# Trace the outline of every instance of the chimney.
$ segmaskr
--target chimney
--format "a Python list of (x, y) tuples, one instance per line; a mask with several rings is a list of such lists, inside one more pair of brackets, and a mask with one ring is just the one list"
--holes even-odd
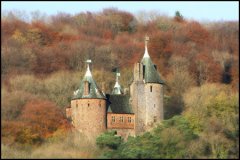
[(142, 81), (143, 79), (143, 67), (142, 63), (138, 62), (139, 63), (135, 63), (134, 66), (134, 81)]
[(88, 81), (84, 81), (84, 95), (89, 95), (90, 91), (90, 85)]

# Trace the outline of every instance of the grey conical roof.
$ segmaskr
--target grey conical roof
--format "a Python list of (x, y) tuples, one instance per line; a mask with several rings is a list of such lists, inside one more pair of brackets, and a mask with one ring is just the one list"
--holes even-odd
[[(84, 98), (91, 99), (106, 99), (106, 98), (103, 93), (99, 88), (94, 80), (90, 70), (89, 66), (88, 64), (87, 70), (84, 77), (80, 83), (79, 88), (74, 92), (72, 100), (73, 99), (86, 99)], [(86, 82), (87, 80), (90, 85), (90, 93), (87, 95), (82, 94), (84, 93), (84, 84), (85, 80)]]
[(141, 61), (142, 63), (145, 67), (144, 79), (145, 83), (157, 83), (164, 84), (164, 82), (160, 77), (160, 75), (154, 66), (154, 65), (148, 53), (147, 45), (145, 45), (145, 51), (142, 61)]

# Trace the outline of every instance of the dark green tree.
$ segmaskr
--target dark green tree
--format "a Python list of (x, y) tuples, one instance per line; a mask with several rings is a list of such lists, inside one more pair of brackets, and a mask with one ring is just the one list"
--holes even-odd
[(102, 134), (98, 137), (97, 136), (96, 143), (99, 148), (106, 148), (113, 149), (117, 149), (122, 142), (122, 141), (121, 137), (116, 135), (116, 131), (110, 131), (106, 132)]
[(176, 11), (175, 14), (174, 20), (178, 22), (183, 22), (184, 20), (184, 18), (183, 17), (179, 11)]

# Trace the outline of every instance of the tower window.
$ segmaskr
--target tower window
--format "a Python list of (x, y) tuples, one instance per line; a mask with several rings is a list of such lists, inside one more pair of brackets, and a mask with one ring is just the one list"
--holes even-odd
[(99, 101), (99, 107), (101, 107), (101, 101)]
[(90, 103), (88, 103), (88, 108), (90, 105)]
[(78, 101), (76, 101), (76, 107), (78, 107)]
[(145, 65), (143, 65), (143, 80), (145, 77)]
[(150, 92), (152, 92), (152, 86), (150, 86)]

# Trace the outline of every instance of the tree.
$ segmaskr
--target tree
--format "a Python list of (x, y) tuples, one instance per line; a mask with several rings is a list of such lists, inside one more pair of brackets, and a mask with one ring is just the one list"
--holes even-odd
[(184, 18), (183, 17), (179, 11), (176, 11), (175, 14), (174, 20), (178, 22), (183, 22), (184, 20)]
[(68, 124), (67, 120), (64, 115), (61, 111), (54, 103), (47, 101), (36, 99), (29, 101), (23, 108), (22, 112), (19, 118), (19, 120), (23, 122), (25, 125), (25, 127), (21, 129), (21, 131), (17, 133), (16, 141), (20, 143), (28, 143), (32, 144), (41, 143), (43, 140), (45, 138), (52, 134), (60, 127), (66, 128), (66, 129), (70, 128), (70, 124)]
[(169, 87), (170, 91), (169, 95), (170, 97), (167, 103), (166, 102), (165, 112), (166, 110), (165, 117), (168, 118), (169, 118), (175, 115), (176, 114), (180, 114), (184, 108), (183, 97), (184, 93), (186, 93), (190, 87), (194, 85), (194, 80), (192, 76), (188, 71), (189, 63), (186, 58), (174, 56), (173, 56), (170, 58), (169, 65), (171, 68), (172, 73), (168, 74), (167, 79), (167, 84)]
[(122, 141), (121, 137), (116, 135), (116, 131), (111, 131), (101, 134), (98, 138), (97, 136), (96, 143), (100, 148), (104, 148), (106, 147), (110, 149), (117, 149), (120, 145), (122, 142)]
[(183, 158), (187, 157), (187, 150), (186, 150), (188, 143), (196, 138), (196, 135), (194, 135), (192, 129), (191, 130), (188, 120), (181, 116), (175, 116), (175, 117), (166, 121), (163, 121), (163, 123), (155, 128), (151, 132), (147, 132), (134, 138), (129, 138), (127, 142), (123, 143), (119, 146), (117, 150), (111, 151), (107, 150), (105, 155), (109, 158), (137, 158), (139, 159), (144, 158)]

